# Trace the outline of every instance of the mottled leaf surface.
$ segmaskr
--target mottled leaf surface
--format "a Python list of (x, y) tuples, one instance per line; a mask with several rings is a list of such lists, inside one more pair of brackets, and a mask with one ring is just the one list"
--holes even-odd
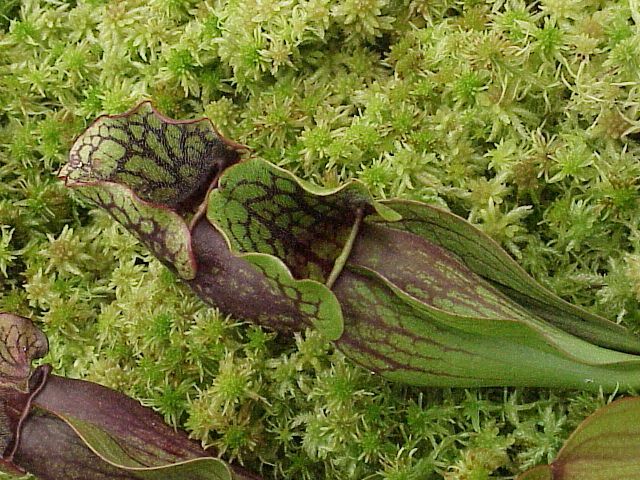
[(353, 181), (337, 189), (324, 189), (304, 182), (288, 172), (265, 161), (254, 159), (230, 167), (221, 177), (217, 189), (211, 192), (206, 216), (228, 239), (229, 247), (258, 269), (280, 295), (290, 298), (301, 312), (309, 317), (315, 327), (329, 339), (338, 339), (342, 332), (342, 317), (339, 304), (329, 289), (324, 285), (347, 240), (358, 210), (392, 219), (399, 218), (390, 209), (378, 206), (362, 183)]
[(70, 152), (69, 161), (58, 175), (93, 203), (107, 211), (149, 247), (155, 255), (185, 279), (192, 279), (197, 271), (191, 249), (189, 234), (184, 215), (194, 210), (203, 200), (212, 181), (225, 167), (239, 161), (239, 146), (222, 138), (207, 119), (179, 121), (168, 119), (157, 112), (149, 102), (145, 102), (125, 114), (100, 117), (76, 140)]
[(446, 211), (417, 202), (393, 200), (382, 202), (402, 215), (402, 220), (387, 225), (391, 228), (398, 229), (416, 234), (442, 247), (456, 255), (476, 274), (490, 281), (494, 287), (529, 311), (564, 330), (588, 341), (606, 347), (632, 353), (640, 353), (640, 340), (618, 325), (564, 301), (537, 283), (502, 249), (492, 239), (464, 220)]
[(224, 232), (229, 240), (232, 250), (245, 253), (261, 253), (275, 256), (284, 262), (296, 278), (307, 278), (323, 282), (327, 280), (336, 259), (342, 250), (360, 208), (366, 214), (379, 214), (388, 221), (400, 219), (395, 212), (376, 203), (362, 182), (353, 181), (335, 189), (325, 189), (302, 181), (289, 172), (262, 160), (254, 159), (232, 166), (221, 177), (217, 191), (211, 192), (207, 215), (210, 221)]
[[(333, 337), (342, 327), (342, 317), (338, 310), (333, 316), (330, 311), (335, 305), (335, 299), (324, 286), (312, 281), (299, 283), (293, 279), (286, 266), (276, 259), (268, 259), (266, 255), (240, 255), (232, 253), (224, 236), (204, 219), (195, 225), (192, 231), (193, 250), (198, 262), (198, 269), (196, 277), (188, 282), (192, 289), (206, 302), (219, 308), (224, 312), (288, 334), (318, 324), (328, 337)], [(317, 290), (314, 297), (309, 297), (305, 285)], [(271, 265), (267, 275), (263, 270)], [(325, 315), (327, 305), (329, 306), (329, 312)], [(328, 299), (326, 306), (322, 299)]]
[(48, 345), (46, 337), (40, 330), (36, 328), (30, 320), (16, 315), (5, 313), (0, 313), (0, 387), (8, 387), (23, 392), (28, 392), (28, 382), (31, 372), (31, 364), (32, 360), (40, 358), (48, 352)]
[(633, 397), (616, 401), (598, 410), (579, 425), (560, 451), (550, 466), (540, 466), (519, 476), (517, 480), (637, 480), (640, 476), (640, 397)]
[(68, 163), (60, 173), (69, 183), (102, 181), (126, 185), (142, 200), (180, 210), (191, 205), (195, 201), (201, 201), (214, 176), (225, 167), (238, 161), (237, 145), (225, 140), (217, 133), (208, 119), (178, 121), (166, 118), (154, 109), (149, 102), (145, 102), (125, 114), (99, 117), (76, 141), (70, 152)]
[[(261, 159), (217, 163), (207, 171), (191, 152), (179, 157), (178, 142), (171, 143), (175, 159), (158, 146), (161, 138), (184, 138), (170, 132), (177, 123), (141, 109), (121, 123), (119, 119), (103, 133), (111, 140), (103, 143), (90, 137), (103, 135), (99, 120), (76, 146), (66, 173), (68, 182), (84, 190), (151, 248), (167, 264), (173, 266), (201, 298), (225, 312), (282, 331), (297, 332), (312, 324), (353, 360), (388, 379), (416, 385), (453, 386), (494, 386), (513, 385), (615, 390), (619, 386), (631, 388), (640, 384), (640, 358), (628, 353), (640, 352), (640, 340), (616, 325), (566, 303), (534, 282), (494, 241), (457, 216), (417, 202), (395, 200), (376, 202), (362, 183), (355, 180), (333, 190), (315, 186)], [(197, 166), (205, 182), (186, 180), (185, 188), (192, 193), (171, 193), (163, 182), (167, 169), (151, 167), (148, 180), (137, 156), (121, 151), (123, 139), (152, 132), (149, 141), (132, 149), (159, 166), (164, 161)], [(190, 218), (184, 205), (201, 196), (211, 182), (205, 217)], [(142, 123), (153, 126), (141, 133), (136, 130)], [(184, 231), (187, 219), (192, 227)], [(151, 229), (144, 221), (151, 218)]]
[(325, 285), (313, 280), (296, 280), (281, 260), (267, 254), (246, 254), (241, 256), (260, 271), (270, 284), (272, 289), (280, 295), (289, 298), (300, 312), (309, 318), (313, 326), (328, 340), (337, 340), (343, 333), (343, 319), (340, 305), (332, 292)]
[(79, 190), (82, 195), (98, 207), (102, 208), (147, 246), (157, 258), (173, 270), (183, 279), (192, 279), (196, 276), (197, 265), (192, 250), (191, 238), (187, 224), (177, 213), (169, 209), (155, 205), (140, 199), (127, 187), (113, 183), (98, 182), (91, 184), (83, 184)]
[(415, 385), (434, 386), (500, 386), (504, 385), (596, 389), (600, 386), (608, 390), (637, 385), (640, 361), (638, 357), (598, 347), (541, 322), (511, 321), (454, 315), (415, 301), (375, 272), (348, 266), (335, 284), (334, 293), (340, 302), (345, 320), (343, 336), (335, 343), (346, 355), (367, 369), (380, 373), (387, 379)]
[(457, 315), (513, 320), (526, 318), (531, 315), (516, 303), (512, 301), (464, 264), (461, 259), (449, 251), (421, 236), (395, 229), (382, 224), (364, 224), (348, 261), (348, 265), (363, 267), (376, 272), (388, 281), (426, 305)]

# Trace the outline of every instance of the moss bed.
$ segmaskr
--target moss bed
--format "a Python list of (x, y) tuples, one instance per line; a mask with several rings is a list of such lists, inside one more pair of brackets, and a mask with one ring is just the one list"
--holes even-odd
[(208, 116), (225, 136), (250, 146), (256, 154), (319, 184), (330, 186), (356, 176), (379, 197), (406, 197), (442, 206), (470, 220), (503, 245), (533, 277), (566, 299), (640, 331), (640, 15), (637, 1), (573, 0), (510, 1), (274, 0), (118, 0), (0, 0), (0, 309), (33, 318), (49, 337), (52, 350), (46, 359), (59, 374), (96, 381), (129, 394), (161, 413), (167, 422), (185, 428), (193, 438), (271, 479), (474, 480), (511, 478), (531, 466), (550, 460), (576, 425), (610, 397), (579, 392), (535, 389), (419, 389), (387, 383), (350, 363), (312, 332), (287, 339), (207, 308), (117, 224), (72, 196), (55, 177), (75, 136), (98, 114), (123, 112), (146, 98), (175, 119)]

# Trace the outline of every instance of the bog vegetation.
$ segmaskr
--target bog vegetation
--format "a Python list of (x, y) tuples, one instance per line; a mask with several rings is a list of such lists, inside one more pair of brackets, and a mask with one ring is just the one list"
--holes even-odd
[(608, 399), (599, 394), (523, 389), (417, 389), (391, 384), (354, 366), (314, 332), (290, 340), (207, 308), (120, 226), (72, 196), (55, 177), (75, 137), (100, 113), (121, 113), (147, 98), (172, 118), (208, 116), (224, 135), (249, 146), (259, 156), (327, 188), (357, 177), (378, 197), (416, 199), (449, 209), (471, 221), (501, 244), (538, 281), (566, 299), (638, 331), (640, 327), (640, 183), (638, 103), (640, 92), (640, 15), (635, 1), (448, 1), (324, 0), (229, 2), (183, 0), (107, 1), (9, 0), (0, 5), (0, 309), (33, 318), (48, 336), (51, 348), (47, 359), (59, 374), (95, 381), (129, 394), (160, 412), (168, 423), (184, 426), (196, 439), (269, 478), (454, 479), (508, 478), (530, 466), (552, 459), (571, 429)]

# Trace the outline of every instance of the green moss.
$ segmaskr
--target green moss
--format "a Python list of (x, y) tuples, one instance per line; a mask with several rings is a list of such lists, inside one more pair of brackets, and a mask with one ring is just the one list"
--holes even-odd
[(282, 165), (319, 184), (331, 186), (355, 176), (364, 181), (377, 196), (413, 198), (446, 207), (476, 223), (509, 250), (533, 276), (567, 299), (640, 331), (640, 179), (636, 85), (640, 42), (628, 2), (509, 2), (280, 1), (222, 2), (185, 0), (61, 2), (28, 0), (2, 3), (0, 15), (0, 308), (33, 317), (48, 334), (52, 347), (48, 358), (58, 373), (97, 381), (128, 393), (159, 411), (169, 422), (187, 427), (193, 437), (271, 478), (466, 479), (506, 478), (553, 457), (568, 432), (606, 399), (580, 393), (518, 389), (460, 390), (415, 389), (389, 384), (350, 364), (313, 333), (287, 340), (208, 309), (106, 215), (89, 210), (54, 179), (74, 137), (99, 114), (121, 112), (150, 97), (166, 114), (182, 118), (208, 115), (224, 134), (253, 148), (254, 154)]

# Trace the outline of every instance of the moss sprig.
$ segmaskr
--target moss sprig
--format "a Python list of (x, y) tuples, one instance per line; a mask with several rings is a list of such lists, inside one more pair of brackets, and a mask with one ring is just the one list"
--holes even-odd
[(307, 0), (238, 2), (158, 0), (76, 1), (27, 0), (0, 3), (0, 309), (34, 318), (51, 339), (50, 361), (60, 374), (91, 379), (127, 392), (161, 412), (169, 422), (186, 426), (193, 437), (271, 478), (450, 479), (510, 478), (531, 465), (552, 458), (573, 426), (608, 399), (592, 395), (525, 390), (420, 390), (391, 385), (349, 363), (312, 332), (290, 341), (205, 307), (112, 220), (72, 198), (54, 177), (73, 139), (96, 115), (124, 112), (143, 99), (152, 99), (164, 113), (181, 118), (208, 116), (226, 136), (253, 148), (253, 154), (277, 163), (320, 185), (335, 186), (349, 178), (361, 178), (377, 197), (417, 199), (438, 205), (471, 220), (508, 249), (535, 278), (566, 298), (640, 331), (640, 232), (637, 83), (639, 38), (629, 1), (596, 1), (414, 2)]

